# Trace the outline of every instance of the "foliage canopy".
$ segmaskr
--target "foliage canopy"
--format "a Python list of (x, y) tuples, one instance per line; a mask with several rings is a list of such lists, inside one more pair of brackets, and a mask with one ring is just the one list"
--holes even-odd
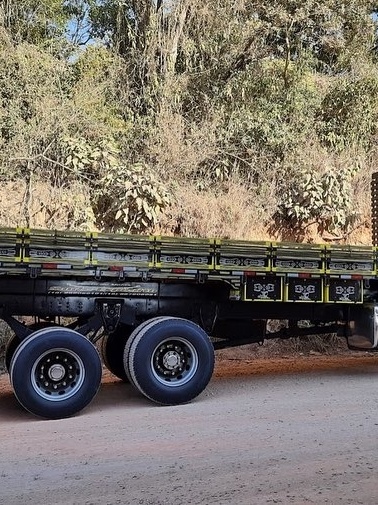
[[(73, 187), (84, 193), (90, 212), (73, 213), (72, 227), (97, 226), (104, 229), (127, 231), (180, 230), (185, 220), (185, 197), (188, 211), (194, 194), (216, 194), (218, 199), (229, 199), (230, 188), (241, 184), (251, 197), (245, 212), (260, 216), (265, 227), (277, 232), (284, 226), (296, 234), (313, 221), (322, 229), (343, 233), (355, 226), (363, 209), (354, 204), (357, 183), (366, 181), (375, 162), (378, 106), (378, 76), (375, 4), (369, 0), (271, 0), (267, 1), (227, 0), (143, 0), (136, 2), (129, 0), (5, 0), (0, 7), (0, 180), (3, 184), (19, 179), (26, 181), (26, 202), (40, 179), (58, 188)], [(34, 223), (26, 203), (20, 220)], [(82, 205), (83, 198), (74, 191), (72, 205)], [(190, 234), (202, 233), (196, 227), (184, 229)]]

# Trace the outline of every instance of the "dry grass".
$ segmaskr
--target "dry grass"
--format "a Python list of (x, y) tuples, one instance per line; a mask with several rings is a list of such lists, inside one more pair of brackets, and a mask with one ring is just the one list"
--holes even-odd
[(37, 180), (28, 185), (22, 179), (8, 182), (3, 182), (0, 187), (1, 200), (0, 207), (0, 223), (1, 227), (29, 226), (33, 228), (66, 229), (76, 229), (81, 230), (94, 229), (94, 217), (88, 196), (89, 190), (83, 185), (77, 182), (66, 186), (54, 186), (47, 181)]
[(165, 182), (168, 179), (172, 181), (182, 182), (186, 178), (196, 173), (199, 167), (204, 161), (215, 157), (217, 152), (216, 137), (216, 132), (220, 120), (216, 118), (204, 119), (200, 124), (190, 125), (190, 130), (183, 115), (164, 106), (162, 106), (156, 118), (156, 123), (154, 133), (147, 141), (147, 148), (149, 153), (149, 157), (154, 160), (154, 164), (155, 168)]
[(241, 183), (237, 181), (230, 181), (223, 185), (222, 190), (209, 189), (205, 191), (197, 189), (194, 183), (183, 184), (175, 190), (174, 203), (167, 213), (162, 218), (160, 224), (160, 232), (174, 234), (191, 237), (213, 237), (250, 240), (261, 240), (267, 238), (266, 223), (267, 212), (263, 207), (259, 206), (252, 193)]

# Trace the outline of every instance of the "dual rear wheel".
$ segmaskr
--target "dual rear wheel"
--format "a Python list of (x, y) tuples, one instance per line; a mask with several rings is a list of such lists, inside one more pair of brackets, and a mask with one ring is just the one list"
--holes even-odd
[(206, 333), (199, 326), (188, 320), (170, 317), (158, 317), (146, 322), (140, 326), (131, 334), (124, 351), (124, 366), (130, 382), (146, 397), (159, 404), (170, 405), (188, 402), (200, 394), (206, 387), (211, 377), (214, 366), (214, 352), (212, 344)]
[[(156, 317), (142, 324), (132, 332), (122, 329), (105, 338), (102, 348), (105, 363), (113, 373), (125, 381), (129, 381), (146, 397), (159, 404), (170, 405), (188, 402), (200, 394), (206, 387), (212, 375), (214, 364), (214, 352), (212, 344), (206, 333), (199, 326), (188, 320), (170, 317)], [(22, 406), (35, 415), (51, 419), (68, 417), (77, 413), (89, 404), (100, 387), (102, 367), (100, 358), (96, 348), (86, 337), (71, 329), (57, 326), (39, 329), (23, 340), (12, 343), (7, 354), (9, 372), (15, 395)]]

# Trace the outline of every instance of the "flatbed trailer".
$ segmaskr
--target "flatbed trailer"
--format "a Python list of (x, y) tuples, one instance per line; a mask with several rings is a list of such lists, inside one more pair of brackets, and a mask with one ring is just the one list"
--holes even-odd
[[(352, 349), (374, 350), (378, 348), (378, 284), (377, 213), (376, 196), (378, 178), (373, 175), (373, 246), (308, 244), (184, 238), (30, 229), (0, 229), (0, 316), (14, 332), (6, 351), (6, 363), (15, 395), (23, 407), (38, 416), (54, 419), (74, 415), (90, 403), (100, 386), (102, 366), (98, 348), (108, 369), (122, 380), (128, 381), (144, 395), (156, 403), (169, 405), (189, 402), (205, 389), (212, 375), (214, 363), (214, 350), (253, 343), (261, 343), (267, 339), (323, 334), (325, 339), (335, 332), (345, 337)], [(34, 322), (29, 325), (22, 321), (31, 317)]]

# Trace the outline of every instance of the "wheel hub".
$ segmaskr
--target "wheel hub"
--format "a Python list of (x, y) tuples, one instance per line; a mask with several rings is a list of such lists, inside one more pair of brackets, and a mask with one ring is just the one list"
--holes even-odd
[(179, 366), (180, 362), (180, 355), (175, 351), (169, 351), (163, 356), (163, 360), (162, 360), (164, 367), (168, 369), (169, 370), (173, 370)]
[(53, 364), (49, 369), (47, 373), (50, 379), (54, 381), (58, 381), (62, 380), (65, 375), (66, 372), (64, 367), (60, 364)]
[(176, 343), (167, 343), (162, 345), (157, 351), (155, 355), (155, 367), (158, 372), (163, 376), (169, 378), (180, 376), (183, 370), (186, 366), (186, 360), (187, 358), (182, 347)]

